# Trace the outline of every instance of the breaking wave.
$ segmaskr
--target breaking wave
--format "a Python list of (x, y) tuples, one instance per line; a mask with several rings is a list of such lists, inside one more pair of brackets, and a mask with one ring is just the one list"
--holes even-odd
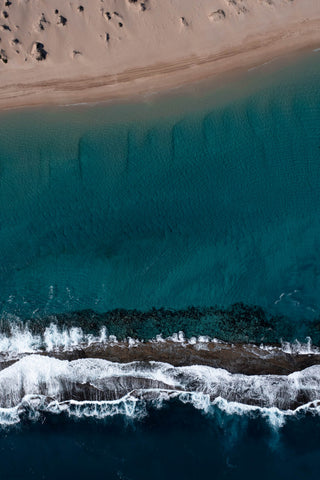
[(131, 337), (119, 338), (110, 334), (109, 325), (97, 324), (91, 332), (81, 325), (53, 321), (36, 325), (11, 318), (7, 326), (1, 325), (0, 334), (0, 426), (16, 425), (25, 419), (40, 420), (45, 414), (61, 414), (76, 418), (91, 418), (102, 419), (118, 415), (133, 419), (140, 419), (148, 415), (150, 408), (160, 408), (172, 400), (188, 404), (207, 415), (214, 415), (219, 411), (228, 415), (263, 416), (274, 427), (282, 427), (287, 417), (310, 411), (320, 413), (320, 349), (313, 345), (310, 336), (303, 342), (298, 341), (275, 344), (231, 343), (206, 335), (188, 336), (181, 331), (165, 337), (160, 335), (145, 340)]
[[(79, 349), (84, 349), (94, 345), (97, 346), (117, 346), (121, 348), (131, 348), (149, 344), (155, 344), (174, 343), (183, 346), (192, 346), (197, 350), (206, 349), (211, 345), (234, 345), (213, 337), (203, 335), (188, 337), (181, 331), (173, 334), (165, 338), (161, 335), (157, 335), (153, 338), (145, 341), (130, 337), (120, 340), (114, 335), (108, 335), (108, 330), (107, 326), (102, 326), (96, 335), (91, 333), (85, 333), (81, 327), (72, 326), (74, 327), (61, 326), (53, 322), (36, 334), (29, 328), (28, 324), (13, 322), (10, 326), (8, 332), (0, 332), (0, 357), (5, 357), (9, 359), (13, 359), (25, 354), (39, 353), (43, 352), (50, 353), (61, 351), (66, 352)], [(261, 343), (260, 345), (251, 344), (247, 344), (247, 348), (254, 348), (262, 351), (275, 353), (280, 352), (292, 355), (320, 355), (320, 349), (312, 344), (311, 338), (307, 337), (303, 343), (297, 340), (293, 342), (282, 341), (279, 345), (270, 345)]]
[(206, 414), (213, 414), (218, 408), (231, 415), (261, 415), (267, 418), (273, 426), (281, 427), (287, 417), (309, 410), (318, 413), (320, 409), (320, 366), (316, 365), (289, 375), (254, 375), (232, 374), (224, 369), (198, 365), (175, 367), (171, 364), (151, 361), (145, 362), (117, 363), (102, 359), (89, 358), (70, 361), (31, 354), (4, 368), (0, 373), (0, 424), (7, 425), (18, 423), (26, 416), (36, 420), (44, 413), (64, 413), (74, 417), (92, 417), (100, 419), (116, 415), (124, 415), (131, 418), (140, 418), (146, 415), (150, 406), (160, 408), (165, 402), (175, 399), (192, 405)]

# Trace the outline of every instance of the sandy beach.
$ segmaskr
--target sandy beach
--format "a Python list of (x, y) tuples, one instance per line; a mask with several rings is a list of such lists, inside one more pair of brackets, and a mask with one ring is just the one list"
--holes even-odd
[(309, 47), (320, 46), (320, 6), (317, 0), (200, 0), (196, 2), (189, 0), (147, 0), (143, 2), (132, 0), (79, 0), (66, 3), (62, 0), (49, 0), (45, 3), (39, 0), (1, 0), (0, 47), (0, 109), (17, 107), (97, 101), (155, 92), (181, 85), (233, 70), (248, 68), (282, 55)]

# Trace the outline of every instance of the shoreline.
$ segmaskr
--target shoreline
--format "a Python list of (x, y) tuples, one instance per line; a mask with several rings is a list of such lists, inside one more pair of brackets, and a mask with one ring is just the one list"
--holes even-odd
[(70, 76), (63, 78), (34, 80), (33, 75), (28, 80), (13, 84), (11, 79), (16, 78), (18, 72), (13, 70), (5, 82), (0, 78), (0, 111), (32, 107), (61, 106), (70, 106), (79, 104), (111, 102), (132, 99), (140, 100), (146, 96), (168, 93), (172, 89), (187, 87), (202, 81), (219, 78), (256, 69), (288, 55), (312, 50), (317, 51), (320, 44), (320, 19), (294, 23), (289, 30), (280, 30), (276, 33), (263, 35), (252, 39), (243, 46), (227, 49), (211, 55), (186, 57), (173, 62), (152, 64), (147, 66), (128, 69), (118, 73), (88, 77)]

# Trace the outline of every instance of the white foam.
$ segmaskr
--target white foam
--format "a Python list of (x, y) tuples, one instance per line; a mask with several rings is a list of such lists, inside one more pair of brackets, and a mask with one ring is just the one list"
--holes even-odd
[(320, 355), (320, 349), (312, 344), (312, 339), (308, 336), (305, 343), (297, 341), (291, 342), (281, 341), (281, 345), (280, 347), (261, 344), (259, 347), (255, 346), (254, 347), (265, 351), (274, 352), (281, 352), (293, 355)]
[[(29, 329), (13, 319), (9, 335), (2, 333), (0, 335), (0, 358), (7, 359), (15, 359), (27, 354), (44, 352), (53, 353), (57, 351), (69, 352), (74, 350), (86, 348), (92, 345), (101, 346), (117, 346), (123, 348), (133, 348), (138, 347), (143, 343), (176, 343), (183, 347), (190, 346), (198, 350), (208, 350), (213, 344), (216, 346), (220, 345), (232, 348), (234, 346), (215, 338), (204, 336), (186, 338), (185, 334), (181, 331), (166, 338), (158, 335), (153, 339), (146, 342), (129, 337), (123, 341), (119, 341), (114, 335), (108, 335), (108, 331), (106, 326), (102, 326), (97, 335), (84, 333), (80, 327), (60, 328), (56, 323), (52, 323), (39, 334), (33, 334)], [(254, 349), (257, 354), (260, 348), (262, 353), (267, 351), (271, 353), (283, 352), (289, 354), (298, 355), (305, 355), (320, 354), (320, 349), (312, 345), (311, 337), (307, 337), (305, 343), (297, 341), (291, 343), (283, 341), (279, 347), (262, 344), (258, 346), (249, 343), (246, 348)]]
[[(112, 345), (119, 343), (115, 336), (107, 336), (107, 330), (105, 326), (101, 328), (99, 334), (95, 336), (91, 334), (85, 334), (80, 327), (60, 328), (55, 323), (51, 323), (41, 334), (35, 334), (31, 333), (28, 327), (13, 323), (10, 329), (10, 335), (0, 334), (0, 355), (15, 358), (15, 356), (27, 353), (38, 353), (42, 351), (53, 352), (58, 350), (69, 351), (78, 348), (87, 347), (93, 344), (103, 344), (108, 343)], [(137, 345), (138, 341), (134, 340), (128, 338), (125, 343), (129, 346)]]
[[(36, 420), (42, 411), (56, 413), (65, 412), (72, 416), (89, 416), (100, 418), (121, 414), (133, 418), (138, 418), (146, 414), (146, 406), (149, 402), (160, 408), (164, 402), (174, 397), (184, 403), (188, 403), (207, 414), (214, 414), (216, 407), (230, 415), (262, 415), (275, 427), (281, 427), (287, 416), (311, 409), (319, 414), (320, 396), (320, 366), (312, 366), (300, 372), (295, 372), (287, 376), (281, 375), (252, 375), (232, 374), (223, 369), (196, 365), (185, 367), (174, 367), (168, 363), (154, 362), (133, 362), (125, 364), (99, 359), (84, 359), (69, 361), (38, 355), (28, 355), (0, 372), (0, 424), (7, 425), (17, 423), (22, 412), (26, 411)], [(72, 398), (75, 386), (78, 392), (82, 390), (88, 398), (81, 402)], [(305, 398), (305, 403), (295, 408), (301, 397)], [(103, 395), (108, 400), (99, 400)]]
[(294, 340), (296, 341), (292, 343), (286, 342), (281, 342), (281, 348), (284, 353), (295, 354), (304, 355), (319, 354), (320, 352), (319, 348), (316, 347), (312, 345), (312, 341), (310, 337), (306, 337), (306, 343), (301, 343), (297, 340)]

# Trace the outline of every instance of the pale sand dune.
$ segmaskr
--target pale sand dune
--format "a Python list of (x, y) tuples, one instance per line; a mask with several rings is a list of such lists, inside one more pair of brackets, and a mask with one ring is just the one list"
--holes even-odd
[(15, 106), (65, 103), (99, 100), (153, 91), (189, 82), (228, 70), (251, 66), (274, 56), (313, 45), (320, 46), (320, 0), (91, 0), (0, 0), (0, 108), (9, 108)]

